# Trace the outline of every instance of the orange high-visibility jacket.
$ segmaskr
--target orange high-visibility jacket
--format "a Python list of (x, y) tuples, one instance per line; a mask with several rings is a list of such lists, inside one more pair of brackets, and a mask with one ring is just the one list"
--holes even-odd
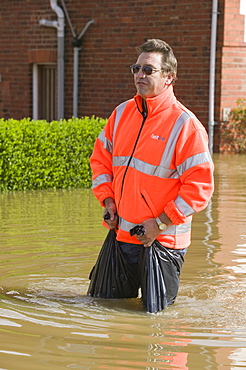
[(143, 100), (139, 95), (119, 105), (113, 112), (104, 128), (96, 140), (91, 159), (93, 190), (95, 195), (101, 203), (108, 197), (112, 197), (115, 201), (119, 218), (119, 227), (117, 233), (118, 240), (136, 244), (140, 243), (135, 236), (130, 236), (129, 230), (133, 227), (147, 219), (159, 216), (164, 211), (173, 223), (165, 231), (161, 232), (157, 239), (164, 246), (177, 249), (186, 248), (190, 243), (190, 237), (192, 214), (200, 211), (206, 207), (211, 197), (213, 190), (213, 164), (208, 147), (208, 137), (205, 129), (196, 117), (176, 99), (171, 85), (165, 90), (156, 97), (146, 99), (147, 110), (143, 108)]

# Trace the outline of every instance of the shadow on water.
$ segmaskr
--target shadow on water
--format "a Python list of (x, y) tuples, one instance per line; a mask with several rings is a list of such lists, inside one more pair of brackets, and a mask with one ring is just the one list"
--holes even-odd
[(88, 189), (4, 193), (0, 194), (1, 209), (0, 214), (0, 259), (0, 370), (99, 369), (173, 369), (193, 370), (236, 369), (246, 368), (246, 301), (245, 288), (246, 266), (246, 156), (214, 155), (216, 190), (210, 205), (194, 217), (192, 240), (182, 272), (180, 290), (175, 304), (155, 315), (146, 313), (139, 299), (107, 300), (97, 299), (85, 296), (89, 285), (88, 275), (95, 262), (107, 231), (101, 226), (102, 210)]

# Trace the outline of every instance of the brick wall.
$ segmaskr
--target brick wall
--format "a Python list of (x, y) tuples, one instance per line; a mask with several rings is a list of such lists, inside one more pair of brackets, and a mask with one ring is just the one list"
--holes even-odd
[(224, 41), (222, 49), (222, 64), (221, 68), (222, 72), (221, 93), (221, 110), (225, 107), (233, 108), (236, 104), (237, 98), (246, 98), (246, 43), (244, 40), (245, 15), (240, 15), (240, 1), (236, 0), (226, 0), (225, 5), (224, 19), (225, 24)]
[[(79, 115), (95, 115), (107, 117), (116, 104), (133, 96), (135, 92), (132, 76), (129, 72), (129, 67), (136, 59), (135, 46), (142, 43), (148, 38), (161, 38), (167, 41), (173, 48), (178, 60), (178, 80), (175, 87), (177, 97), (186, 105), (195, 112), (205, 125), (207, 124), (210, 33), (211, 12), (212, 0), (204, 1), (202, 5), (195, 0), (180, 1), (176, 0), (135, 1), (105, 0), (98, 1), (92, 0), (65, 0), (68, 12), (76, 33), (79, 34), (89, 20), (94, 19), (95, 23), (87, 30), (79, 58), (79, 104), (78, 111)], [(39, 26), (39, 19), (44, 18), (51, 20), (56, 20), (56, 14), (51, 10), (49, 0), (1, 0), (0, 31), (0, 72), (2, 79), (0, 86), (0, 116), (20, 118), (32, 115), (32, 65), (30, 57), (36, 49), (56, 50), (57, 44), (57, 34), (55, 29)], [(67, 21), (66, 24), (65, 59), (65, 117), (71, 117), (73, 104), (73, 50), (72, 43), (73, 37)]]
[[(147, 1), (123, 1), (82, 2), (89, 4), (85, 7), (89, 13), (84, 12), (79, 15), (70, 11), (72, 3), (75, 8), (79, 1), (67, 1), (67, 7), (78, 32), (88, 19), (95, 19), (95, 23), (88, 31), (85, 37), (84, 48), (81, 55), (79, 110), (81, 114), (93, 114), (107, 116), (118, 103), (133, 96), (135, 92), (132, 76), (129, 72), (129, 66), (136, 61), (135, 46), (152, 37), (161, 38), (167, 41), (173, 48), (178, 60), (178, 79), (175, 89), (178, 98), (198, 115), (206, 125), (207, 118), (209, 62), (211, 1), (204, 2), (203, 7), (196, 1), (188, 1), (184, 2), (171, 0), (162, 1), (157, 0), (153, 2)], [(72, 51), (68, 44), (67, 55), (72, 57)], [(70, 115), (71, 109), (68, 104), (66, 110)], [(81, 14), (85, 17), (81, 23)]]
[[(220, 93), (219, 100), (217, 98), (216, 113), (216, 119), (218, 123), (226, 119), (223, 113), (225, 108), (229, 108), (229, 110), (235, 107), (238, 99), (246, 97), (246, 43), (244, 38), (245, 36), (245, 16), (240, 13), (240, 0), (225, 0), (224, 9), (221, 16), (223, 16), (224, 30), (223, 37), (219, 45), (220, 50), (217, 54), (217, 57), (220, 61), (220, 68), (217, 68), (218, 73), (216, 78)], [(221, 134), (220, 125), (215, 126), (214, 149), (216, 152), (220, 151)]]
[(37, 21), (43, 17), (54, 17), (48, 6), (42, 1), (1, 0), (0, 9), (0, 73), (1, 77), (0, 88), (0, 117), (18, 119), (32, 115), (32, 64), (28, 62), (28, 51), (40, 48), (56, 49), (56, 34), (55, 30), (41, 29)]
[[(177, 0), (134, 1), (106, 0), (65, 0), (70, 19), (77, 35), (81, 32), (88, 21), (94, 18), (94, 22), (86, 31), (79, 57), (79, 97), (78, 116), (93, 115), (107, 117), (118, 103), (133, 96), (135, 92), (132, 75), (129, 71), (129, 66), (136, 61), (135, 46), (142, 43), (148, 38), (162, 38), (172, 46), (178, 61), (178, 79), (175, 86), (175, 92), (180, 101), (193, 111), (207, 128), (208, 120), (210, 41), (212, 0), (203, 1), (202, 4), (194, 0), (181, 1)], [(8, 118), (13, 117), (18, 119), (32, 115), (32, 62), (56, 60), (57, 40), (57, 33), (56, 29), (38, 25), (40, 19), (57, 20), (57, 15), (50, 9), (50, 0), (1, 0), (0, 15), (0, 117)], [(246, 84), (244, 28), (244, 15), (240, 14), (240, 0), (219, 0), (216, 71), (215, 114), (215, 120), (219, 122), (222, 118), (222, 109), (233, 106), (238, 98), (245, 96)], [(70, 118), (73, 113), (73, 35), (66, 20), (65, 39), (65, 117)], [(215, 127), (215, 149), (219, 150), (220, 136), (218, 127)]]
[[(133, 96), (135, 92), (132, 76), (129, 72), (129, 67), (136, 59), (135, 46), (149, 38), (155, 37), (165, 39), (173, 48), (178, 60), (178, 79), (175, 86), (175, 91), (178, 98), (199, 117), (206, 127), (208, 119), (210, 37), (212, 0), (204, 1), (200, 3), (195, 0), (158, 0), (152, 1), (140, 0), (136, 1), (104, 0), (65, 0), (70, 19), (77, 34), (81, 32), (88, 21), (94, 18), (94, 22), (85, 34), (79, 57), (79, 97), (78, 116), (93, 115), (107, 117), (118, 103)], [(53, 28), (39, 26), (39, 19), (57, 20), (57, 15), (50, 9), (50, 0), (1, 0), (0, 13), (0, 117), (18, 119), (32, 115), (32, 62), (55, 61), (57, 48), (57, 31)], [(216, 71), (215, 112), (215, 121), (220, 122), (223, 118), (223, 108), (234, 108), (237, 99), (246, 97), (246, 43), (244, 38), (245, 30), (245, 15), (240, 14), (240, 0), (219, 0)], [(65, 43), (65, 118), (71, 117), (73, 113), (73, 35), (66, 20)], [(215, 151), (219, 151), (220, 141), (219, 124), (215, 129)]]

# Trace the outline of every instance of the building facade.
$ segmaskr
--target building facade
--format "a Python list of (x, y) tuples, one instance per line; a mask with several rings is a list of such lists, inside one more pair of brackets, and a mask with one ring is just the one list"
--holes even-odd
[[(195, 113), (207, 129), (209, 125), (211, 62), (210, 58), (211, 42), (211, 32), (214, 0), (207, 0), (200, 3), (194, 0), (157, 0), (153, 1), (139, 0), (135, 1), (107, 0), (29, 0), (1, 0), (0, 9), (0, 117), (20, 119), (26, 117), (48, 120), (95, 115), (106, 118), (117, 104), (132, 97), (135, 93), (132, 76), (128, 67), (136, 61), (135, 46), (141, 44), (148, 38), (161, 38), (171, 45), (178, 60), (178, 79), (175, 85), (175, 94), (180, 101)], [(218, 4), (216, 15), (216, 49), (214, 86), (214, 121), (219, 124), (214, 125), (214, 151), (220, 151), (220, 121), (225, 120), (229, 110), (236, 106), (236, 100), (246, 97), (246, 28), (245, 24), (246, 0), (217, 0)]]

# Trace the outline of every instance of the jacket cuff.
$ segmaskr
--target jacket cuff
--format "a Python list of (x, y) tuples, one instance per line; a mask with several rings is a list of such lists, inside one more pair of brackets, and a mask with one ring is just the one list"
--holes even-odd
[(174, 201), (170, 201), (164, 209), (164, 211), (168, 217), (169, 217), (172, 222), (173, 225), (177, 225), (182, 224), (186, 222), (186, 217), (177, 207)]
[(110, 197), (114, 199), (114, 193), (104, 193), (99, 199), (99, 201), (102, 207), (105, 207), (104, 202), (105, 199)]

